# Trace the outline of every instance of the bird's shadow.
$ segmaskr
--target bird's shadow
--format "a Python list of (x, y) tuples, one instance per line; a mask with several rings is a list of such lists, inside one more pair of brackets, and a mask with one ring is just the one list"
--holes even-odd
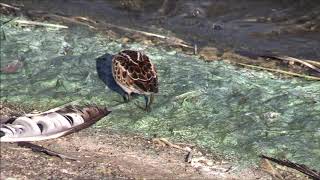
[(113, 55), (107, 53), (101, 56), (96, 59), (96, 66), (98, 77), (105, 83), (108, 88), (118, 93), (122, 96), (125, 96), (126, 93), (125, 92), (116, 82), (113, 77), (112, 72), (112, 61)]
[[(105, 83), (107, 87), (113, 91), (117, 92), (119, 94), (123, 97), (127, 96), (126, 95), (126, 92), (117, 84), (113, 77), (112, 72), (112, 61), (113, 55), (108, 53), (105, 54), (97, 58), (96, 59), (96, 66), (98, 77)], [(138, 94), (133, 94), (131, 95), (135, 96)]]

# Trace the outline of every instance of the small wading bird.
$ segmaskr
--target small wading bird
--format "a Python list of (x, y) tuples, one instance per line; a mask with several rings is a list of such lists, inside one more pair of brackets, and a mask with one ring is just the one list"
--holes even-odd
[(145, 99), (145, 110), (150, 111), (150, 106), (152, 103), (154, 98), (154, 94), (158, 92), (158, 78), (155, 66), (152, 63), (148, 57), (144, 54), (142, 52), (130, 50), (124, 50), (115, 55), (106, 54), (96, 59), (96, 63), (98, 75), (101, 80), (112, 90), (117, 92), (121, 95), (127, 103), (131, 98), (132, 95), (137, 94), (144, 95)]

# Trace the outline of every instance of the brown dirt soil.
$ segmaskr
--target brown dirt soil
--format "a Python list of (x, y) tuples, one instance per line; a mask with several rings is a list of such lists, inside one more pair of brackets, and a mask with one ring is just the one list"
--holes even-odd
[[(191, 164), (184, 162), (186, 152), (172, 148), (166, 147), (160, 147), (145, 139), (139, 136), (129, 135), (123, 135), (109, 131), (103, 133), (90, 129), (66, 137), (48, 141), (34, 143), (69, 156), (76, 157), (78, 161), (66, 160), (62, 160), (57, 157), (48, 156), (42, 153), (37, 153), (25, 148), (18, 147), (16, 144), (1, 143), (1, 179), (5, 179), (10, 177), (22, 179), (62, 179), (66, 178), (85, 179), (106, 179), (113, 178), (136, 179), (215, 179), (240, 179), (243, 174), (249, 179), (264, 178), (268, 179), (268, 175), (260, 170), (251, 169), (243, 170), (239, 172), (227, 172), (223, 173), (218, 170), (213, 174), (194, 168)], [(226, 165), (221, 165), (221, 169)], [(219, 165), (216, 165), (217, 170)]]
[[(237, 165), (193, 145), (180, 143), (181, 150), (173, 147), (158, 140), (162, 138), (149, 139), (137, 134), (121, 132), (109, 129), (100, 130), (91, 127), (80, 132), (56, 139), (38, 142), (34, 143), (77, 160), (61, 159), (57, 157), (38, 152), (33, 152), (31, 149), (20, 147), (15, 143), (0, 143), (1, 150), (0, 153), (0, 179), (16, 178), (19, 179), (275, 179), (281, 178), (288, 179), (307, 179), (303, 175), (293, 170), (285, 169), (270, 164), (270, 162), (263, 162), (260, 168), (255, 167), (241, 168)], [(20, 114), (25, 111), (30, 111), (30, 107), (26, 108), (8, 103), (1, 103), (0, 113), (1, 117), (10, 117), (14, 114)], [(192, 155), (191, 162), (185, 162), (188, 152), (183, 149), (192, 148)]]

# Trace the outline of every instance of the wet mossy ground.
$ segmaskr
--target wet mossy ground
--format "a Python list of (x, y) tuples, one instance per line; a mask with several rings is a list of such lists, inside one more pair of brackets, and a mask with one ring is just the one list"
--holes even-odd
[[(125, 44), (99, 33), (77, 26), (66, 29), (55, 29), (43, 27), (21, 26), (13, 22), (5, 25), (3, 29), (6, 35), (6, 39), (2, 40), (1, 57), (1, 66), (4, 67), (16, 60), (23, 59), (24, 66), (15, 73), (1, 73), (1, 100), (11, 102), (37, 106), (39, 110), (43, 110), (76, 100), (82, 103), (95, 103), (101, 105), (105, 105), (114, 109), (112, 115), (99, 122), (94, 128), (102, 128), (109, 127), (119, 130), (126, 130), (141, 133), (148, 137), (155, 135), (182, 141), (193, 142), (202, 147), (207, 148), (226, 157), (239, 160), (244, 164), (250, 164), (257, 161), (258, 154), (266, 154), (274, 156), (283, 157), (318, 168), (320, 159), (318, 148), (320, 146), (318, 129), (320, 121), (320, 84), (316, 81), (308, 81), (294, 78), (290, 79), (280, 78), (270, 73), (238, 68), (222, 61), (208, 63), (203, 61), (196, 55), (188, 55), (176, 51), (134, 42)], [(147, 54), (157, 66), (160, 84), (160, 92), (157, 96), (151, 112), (147, 113), (138, 108), (134, 102), (142, 103), (142, 98), (138, 98), (129, 103), (121, 103), (122, 99), (117, 93), (105, 88), (103, 83), (98, 79), (95, 67), (95, 59), (105, 53), (115, 53), (124, 49), (141, 50)], [(3, 17), (5, 21), (11, 17)]]

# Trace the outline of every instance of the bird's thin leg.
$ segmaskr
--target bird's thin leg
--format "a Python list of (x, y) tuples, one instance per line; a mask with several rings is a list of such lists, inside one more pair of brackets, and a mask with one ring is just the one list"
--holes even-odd
[(151, 104), (153, 103), (154, 99), (154, 94), (150, 94), (152, 95), (146, 95), (145, 98), (146, 105), (145, 108), (146, 111), (150, 111), (151, 109)]
[(123, 96), (124, 102), (128, 103), (126, 102), (128, 102), (132, 99), (130, 94), (127, 94), (127, 93)]
[(136, 102), (134, 103), (137, 107), (146, 111), (149, 112), (151, 111), (151, 105), (153, 102), (154, 98), (154, 94), (150, 94), (152, 95), (146, 95), (144, 96), (145, 102), (145, 106), (143, 106), (139, 103)]

